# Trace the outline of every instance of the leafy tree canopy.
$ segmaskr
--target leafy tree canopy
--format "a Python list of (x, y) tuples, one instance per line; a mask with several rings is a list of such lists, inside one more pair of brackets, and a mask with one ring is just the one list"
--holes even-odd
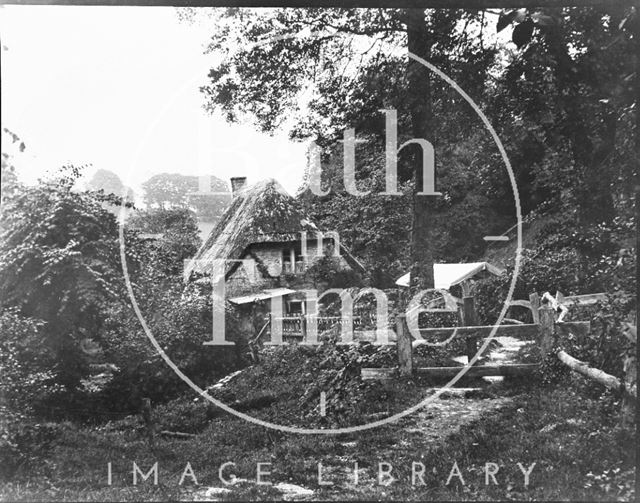
[[(566, 237), (575, 229), (571, 245), (583, 263), (583, 271), (614, 245), (611, 232), (602, 234), (599, 241), (592, 238), (599, 227), (615, 218), (632, 219), (633, 187), (627, 180), (637, 180), (637, 164), (634, 157), (635, 128), (632, 59), (627, 56), (638, 49), (632, 34), (633, 12), (617, 4), (596, 8), (521, 9), (501, 14), (497, 31), (512, 30), (513, 45), (499, 46), (483, 12), (355, 9), (288, 9), (258, 10), (228, 9), (218, 12), (219, 29), (213, 35), (209, 49), (227, 56), (209, 72), (209, 83), (202, 88), (208, 107), (222, 111), (230, 121), (251, 120), (265, 132), (287, 126), (293, 138), (314, 138), (323, 149), (323, 178), (335, 187), (331, 195), (321, 198), (305, 195), (320, 226), (341, 231), (351, 245), (385, 268), (398, 260), (406, 267), (430, 252), (434, 258), (469, 260), (482, 254), (482, 235), (499, 233), (515, 222), (515, 205), (512, 187), (497, 147), (471, 110), (446, 83), (420, 72), (405, 55), (407, 49), (426, 58), (455, 80), (485, 111), (505, 145), (513, 167), (523, 213), (531, 218), (546, 212), (562, 213), (559, 232)], [(405, 198), (403, 206), (412, 209), (393, 213), (394, 204), (375, 204), (373, 198), (351, 196), (341, 189), (340, 140), (344, 128), (355, 128), (359, 138), (367, 141), (357, 145), (356, 174), (360, 189), (384, 187), (373, 172), (384, 168), (385, 121), (380, 109), (397, 109), (399, 143), (416, 136), (432, 140), (436, 151), (437, 188), (444, 196), (428, 205)], [(400, 152), (398, 169), (401, 185), (416, 177), (421, 154), (413, 145)], [(375, 241), (387, 243), (376, 251)], [(426, 88), (417, 77), (430, 81)]]
[(132, 202), (134, 199), (134, 194), (133, 190), (125, 186), (117, 174), (105, 169), (98, 169), (86, 185), (87, 189), (97, 191), (102, 190), (107, 194), (113, 194), (120, 197), (125, 197), (125, 199)]
[(201, 243), (195, 214), (187, 208), (179, 208), (141, 210), (132, 215), (127, 222), (128, 227), (145, 233), (160, 234), (161, 238), (153, 240), (146, 245), (145, 260), (152, 263), (154, 269), (163, 271), (168, 274), (182, 274), (184, 260), (194, 256)]
[(153, 176), (143, 183), (144, 197), (145, 204), (151, 208), (190, 207), (195, 209), (197, 217), (205, 221), (216, 221), (222, 214), (230, 202), (231, 199), (227, 183), (213, 176), (210, 177), (210, 189), (200, 192), (198, 176), (183, 175), (178, 173), (161, 173)]
[(23, 315), (46, 322), (42, 344), (55, 355), (56, 372), (60, 375), (60, 382), (69, 388), (76, 385), (83, 372), (79, 341), (94, 336), (100, 328), (107, 303), (123, 297), (123, 288), (119, 259), (117, 223), (114, 215), (105, 209), (106, 205), (123, 204), (120, 198), (100, 192), (79, 192), (72, 189), (80, 175), (80, 169), (70, 166), (62, 168), (58, 175), (48, 180), (42, 180), (35, 186), (17, 185), (14, 191), (4, 200), (0, 223), (0, 300), (2, 309), (14, 307)]

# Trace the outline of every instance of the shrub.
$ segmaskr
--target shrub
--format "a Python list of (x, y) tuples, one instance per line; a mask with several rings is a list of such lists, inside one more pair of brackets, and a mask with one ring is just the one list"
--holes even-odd
[[(178, 280), (158, 292), (146, 314), (152, 335), (164, 352), (180, 370), (199, 386), (204, 387), (247, 363), (242, 353), (243, 345), (237, 329), (237, 319), (232, 309), (226, 309), (227, 340), (236, 341), (236, 346), (203, 346), (204, 342), (211, 339), (212, 321), (212, 301), (211, 296), (192, 285), (186, 288)], [(142, 397), (148, 397), (155, 403), (164, 403), (177, 396), (188, 387), (168, 364), (163, 360), (139, 326), (138, 320), (130, 313), (117, 310), (112, 313), (111, 323), (104, 324), (108, 329), (104, 336), (106, 343), (105, 357), (121, 369), (99, 394), (101, 401), (113, 410), (135, 411), (140, 407)]]
[(9, 308), (0, 313), (0, 325), (1, 329), (0, 346), (0, 368), (2, 375), (0, 382), (0, 393), (6, 406), (29, 413), (43, 400), (49, 395), (59, 392), (62, 388), (55, 380), (56, 374), (55, 370), (56, 360), (55, 356), (46, 343), (46, 329), (43, 321), (20, 315), (16, 308)]
[(10, 197), (5, 199), (0, 217), (0, 308), (16, 307), (23, 316), (41, 319), (47, 323), (45, 330), (40, 331), (38, 340), (33, 341), (33, 351), (47, 350), (51, 368), (56, 374), (56, 382), (63, 385), (71, 392), (88, 373), (79, 345), (80, 340), (97, 331), (104, 317), (104, 307), (111, 302), (117, 302), (123, 296), (117, 244), (117, 222), (115, 216), (104, 208), (108, 204), (123, 204), (119, 198), (96, 192), (79, 192), (73, 189), (81, 170), (66, 166), (54, 179), (41, 181), (35, 186), (18, 185)]
[(25, 415), (5, 407), (0, 407), (0, 413), (3, 418), (0, 434), (0, 479), (8, 480), (15, 476), (19, 471), (27, 472), (33, 476), (43, 467), (43, 463), (59, 437), (70, 426), (64, 423), (42, 423), (36, 422)]

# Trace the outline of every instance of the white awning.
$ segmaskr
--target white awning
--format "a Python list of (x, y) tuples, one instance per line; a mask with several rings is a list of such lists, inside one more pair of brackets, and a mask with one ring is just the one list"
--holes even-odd
[[(504, 271), (487, 262), (478, 262), (474, 263), (462, 263), (440, 264), (434, 264), (434, 288), (448, 289), (452, 286), (460, 283), (474, 276), (480, 272), (485, 271), (495, 275), (499, 275)], [(410, 284), (410, 272), (401, 277), (396, 281), (396, 285), (408, 287)]]
[(259, 300), (263, 300), (286, 295), (297, 292), (294, 290), (283, 288), (279, 288), (275, 289), (269, 289), (256, 293), (244, 296), (227, 299), (231, 302), (238, 304), (245, 304), (255, 302)]

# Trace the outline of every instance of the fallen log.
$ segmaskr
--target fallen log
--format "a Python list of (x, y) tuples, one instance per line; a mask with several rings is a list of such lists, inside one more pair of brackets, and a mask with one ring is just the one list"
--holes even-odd
[(582, 295), (564, 296), (560, 293), (558, 300), (561, 304), (567, 305), (584, 306), (588, 305), (592, 305), (605, 300), (606, 298), (606, 294), (602, 293), (586, 294)]
[(559, 350), (556, 354), (560, 361), (576, 372), (581, 374), (613, 390), (622, 391), (624, 387), (621, 381), (616, 377), (606, 373), (604, 371), (591, 367), (587, 364), (571, 356), (563, 350)]
[[(538, 368), (538, 364), (509, 364), (505, 365), (483, 365), (470, 367), (464, 374), (465, 377), (500, 376), (517, 376), (530, 375)], [(420, 367), (413, 370), (417, 376), (423, 376), (441, 378), (451, 378), (461, 372), (464, 367)]]

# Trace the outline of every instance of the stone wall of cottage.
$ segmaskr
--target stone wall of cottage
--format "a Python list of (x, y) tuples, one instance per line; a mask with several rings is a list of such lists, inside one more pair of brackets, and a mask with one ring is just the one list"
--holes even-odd
[(273, 277), (278, 277), (281, 275), (282, 267), (282, 253), (283, 245), (279, 244), (263, 243), (265, 244), (256, 244), (251, 247), (251, 251), (266, 268), (269, 275)]

